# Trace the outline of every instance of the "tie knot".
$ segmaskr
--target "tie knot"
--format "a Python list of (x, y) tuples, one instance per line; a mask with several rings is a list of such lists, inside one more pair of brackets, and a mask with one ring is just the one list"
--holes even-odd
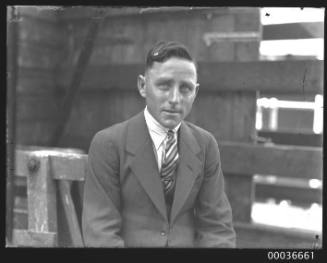
[(167, 135), (168, 139), (169, 139), (173, 137), (174, 137), (174, 131), (172, 130), (168, 130)]

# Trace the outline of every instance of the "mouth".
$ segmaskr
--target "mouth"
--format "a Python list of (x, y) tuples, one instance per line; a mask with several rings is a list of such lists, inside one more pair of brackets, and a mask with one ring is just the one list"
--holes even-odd
[(163, 110), (163, 112), (170, 114), (180, 114), (181, 112), (177, 110)]

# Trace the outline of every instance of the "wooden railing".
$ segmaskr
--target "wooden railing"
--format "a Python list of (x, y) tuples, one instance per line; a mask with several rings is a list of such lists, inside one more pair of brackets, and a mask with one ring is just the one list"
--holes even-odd
[[(13, 246), (64, 246), (61, 240), (66, 239), (65, 246), (83, 246), (80, 221), (82, 201), (83, 183), (86, 174), (87, 154), (67, 152), (56, 149), (42, 149), (38, 150), (16, 150), (16, 169), (15, 174), (17, 178), (26, 178), (27, 196), (27, 229), (14, 229)], [(229, 194), (229, 198), (232, 204), (239, 204), (232, 212), (237, 213), (248, 210), (247, 206), (251, 206), (254, 200), (248, 200), (248, 202), (240, 202), (236, 200), (252, 194), (242, 192), (253, 188), (240, 188), (238, 182), (246, 174), (258, 173), (301, 178), (322, 178), (322, 148), (290, 146), (268, 146), (229, 142), (222, 142), (220, 145), (222, 165), (226, 177), (235, 176), (235, 180), (229, 180), (228, 188), (237, 188), (238, 195)], [(260, 237), (264, 242), (257, 243), (256, 246), (269, 247), (287, 247), (291, 243), (291, 247), (303, 247), (312, 248), (315, 233), (302, 231), (292, 231), (242, 222), (234, 222), (238, 235), (238, 247), (250, 247), (255, 245), (253, 239)], [(73, 194), (72, 185), (79, 182), (80, 189)], [(67, 225), (67, 230), (63, 232), (60, 221)]]

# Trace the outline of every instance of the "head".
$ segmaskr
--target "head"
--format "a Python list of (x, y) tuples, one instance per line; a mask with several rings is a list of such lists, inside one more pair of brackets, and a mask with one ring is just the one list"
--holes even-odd
[(145, 71), (144, 75), (139, 75), (137, 84), (140, 95), (145, 98), (148, 109), (154, 118), (163, 126), (169, 129), (173, 129), (177, 125), (189, 114), (198, 91), (196, 63), (192, 58), (185, 46), (176, 42), (158, 42), (147, 54)]

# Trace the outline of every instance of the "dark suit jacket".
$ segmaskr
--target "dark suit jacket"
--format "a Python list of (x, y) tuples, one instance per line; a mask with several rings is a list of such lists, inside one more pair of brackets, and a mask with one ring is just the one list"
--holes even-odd
[(232, 224), (232, 215), (230, 206), (224, 191), (224, 182), (221, 167), (219, 150), (215, 139), (210, 133), (190, 123), (183, 121), (179, 131), (179, 161), (174, 198), (170, 218), (168, 218), (162, 185), (152, 145), (152, 141), (147, 128), (143, 111), (129, 120), (112, 126), (97, 133), (92, 140), (88, 157), (88, 169), (84, 189), (84, 199), (82, 224), (85, 246), (99, 247), (235, 247), (235, 234)]

